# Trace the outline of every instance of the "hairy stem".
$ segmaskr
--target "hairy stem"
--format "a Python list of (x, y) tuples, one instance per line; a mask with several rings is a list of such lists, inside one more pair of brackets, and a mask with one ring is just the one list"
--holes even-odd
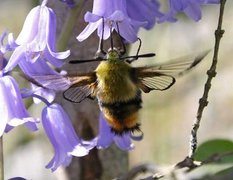
[(4, 162), (3, 147), (3, 136), (1, 136), (0, 139), (0, 180), (4, 180)]
[(193, 158), (195, 152), (197, 147), (197, 132), (199, 128), (203, 112), (208, 103), (208, 97), (209, 91), (211, 87), (211, 83), (212, 79), (216, 76), (216, 68), (218, 60), (218, 56), (220, 41), (224, 32), (224, 30), (222, 30), (222, 25), (224, 9), (226, 0), (221, 0), (220, 3), (220, 10), (219, 15), (218, 24), (217, 28), (215, 32), (215, 40), (214, 53), (211, 67), (210, 68), (207, 72), (207, 75), (208, 77), (204, 87), (204, 91), (203, 95), (200, 99), (199, 102), (199, 106), (197, 111), (197, 115), (195, 120), (193, 126), (191, 133), (190, 146), (189, 157), (192, 158)]
[(66, 49), (68, 47), (68, 43), (72, 33), (73, 29), (74, 28), (78, 18), (82, 10), (83, 4), (85, 3), (84, 0), (80, 0), (77, 6), (75, 7), (70, 9), (69, 15), (67, 17), (62, 28), (61, 35), (60, 33), (59, 39), (57, 44), (58, 51), (62, 51)]

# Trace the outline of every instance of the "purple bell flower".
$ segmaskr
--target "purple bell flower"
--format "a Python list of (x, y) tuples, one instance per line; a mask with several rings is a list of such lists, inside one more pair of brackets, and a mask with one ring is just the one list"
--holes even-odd
[[(140, 27), (143, 27), (147, 29), (151, 29), (155, 25), (156, 19), (161, 17), (163, 14), (159, 12), (159, 3), (155, 0), (116, 0), (118, 1), (112, 0), (94, 0), (92, 13), (88, 12), (85, 15), (85, 21), (89, 23), (85, 29), (81, 32), (77, 38), (80, 41), (82, 41), (88, 37), (97, 29), (97, 33), (100, 38), (102, 37), (102, 33), (104, 32), (103, 38), (105, 39), (109, 38), (110, 34), (110, 29), (117, 31), (123, 38), (127, 41), (131, 43), (137, 41), (137, 33)], [(119, 27), (119, 32), (118, 32), (117, 23)], [(103, 20), (104, 22), (104, 30), (103, 27)]]
[(15, 44), (16, 47), (6, 67), (5, 66), (5, 71), (9, 71), (15, 67), (21, 60), (26, 61), (34, 62), (38, 60), (47, 60), (52, 64), (57, 67), (61, 67), (63, 63), (60, 59), (65, 59), (70, 55), (70, 51), (68, 50), (64, 52), (56, 52), (55, 44), (56, 42), (56, 16), (52, 9), (46, 6), (46, 0), (44, 0), (41, 5), (36, 7), (31, 10), (27, 16), (22, 29), (20, 33), (15, 42), (11, 40), (11, 44)]
[(117, 135), (112, 132), (109, 126), (104, 118), (103, 114), (101, 112), (99, 120), (100, 122), (99, 134), (97, 137), (97, 142), (96, 146), (100, 149), (107, 148), (114, 142), (120, 149), (125, 150), (131, 150), (134, 148), (134, 144), (131, 141), (131, 139), (136, 140), (138, 141), (142, 139), (142, 138), (133, 137), (133, 135), (129, 133), (125, 133), (121, 135)]
[[(157, 17), (158, 18), (160, 18), (164, 15), (159, 11), (160, 5), (157, 1), (158, 0), (126, 0), (127, 8), (127, 12), (130, 18), (140, 22), (148, 22), (144, 24), (143, 27), (148, 30), (152, 28), (155, 25)], [(139, 26), (133, 26), (137, 29), (141, 27)]]
[(168, 13), (160, 19), (160, 22), (166, 21), (170, 21), (172, 22), (176, 21), (176, 19), (175, 17), (177, 13), (182, 12), (183, 12), (189, 17), (195, 21), (199, 21), (201, 18), (201, 11), (200, 6), (204, 4), (217, 4), (221, 1), (219, 0), (169, 0), (169, 3), (170, 9)]
[(1, 117), (0, 132), (0, 136), (2, 136), (3, 132), (7, 132), (11, 130), (12, 128), (23, 124), (31, 130), (33, 131), (37, 130), (36, 123), (38, 122), (37, 119), (31, 117), (28, 113), (23, 103), (19, 88), (16, 82), (13, 78), (13, 77), (6, 75), (7, 76), (0, 77), (0, 100), (1, 98), (0, 105)]
[(69, 117), (68, 116), (61, 106), (57, 104), (53, 104), (46, 107), (44, 108), (42, 114), (42, 123), (46, 133), (49, 139), (53, 146), (54, 150), (54, 156), (51, 161), (50, 161), (46, 167), (46, 168), (50, 168), (53, 172), (54, 171), (61, 165), (66, 166), (71, 162), (72, 158), (72, 156), (76, 156), (79, 157), (87, 155), (90, 150), (95, 146), (95, 143), (81, 140), (76, 134)]
[(15, 127), (23, 124), (27, 127), (33, 131), (37, 130), (36, 123), (37, 123), (37, 119), (31, 117), (28, 113), (24, 105), (18, 85), (14, 79), (14, 78), (4, 73), (4, 69), (7, 64), (7, 62), (5, 58), (4, 57), (4, 53), (5, 53), (11, 49), (8, 43), (5, 47), (3, 44), (3, 40), (6, 35), (4, 32), (0, 39), (1, 40), (0, 49), (0, 103), (1, 118), (0, 131), (0, 136), (2, 136), (4, 132), (8, 132), (9, 131)]
[[(127, 11), (126, 5), (126, 0), (94, 0), (92, 14), (91, 12), (87, 12), (84, 17), (85, 21), (90, 23), (87, 26), (77, 37), (78, 40), (81, 41), (85, 40), (88, 37), (97, 29), (97, 33), (100, 38), (101, 38), (103, 31), (104, 31), (103, 37), (105, 40), (110, 37), (110, 29), (115, 30), (127, 41), (132, 43), (136, 41), (137, 39), (137, 29), (139, 29), (134, 27), (145, 26), (147, 22), (143, 22), (132, 19), (128, 16)], [(118, 23), (120, 33), (118, 30), (116, 23)], [(104, 21), (104, 30), (103, 27), (103, 19)]]

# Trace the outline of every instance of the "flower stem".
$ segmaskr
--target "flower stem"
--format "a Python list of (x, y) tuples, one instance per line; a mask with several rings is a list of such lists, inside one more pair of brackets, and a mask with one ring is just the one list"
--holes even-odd
[(57, 46), (58, 51), (62, 51), (66, 49), (70, 38), (74, 27), (81, 12), (84, 2), (84, 0), (80, 0), (78, 4), (74, 8), (70, 8), (70, 11), (68, 16), (67, 19), (66, 19), (63, 27), (58, 41)]
[(196, 120), (194, 122), (193, 127), (191, 133), (190, 145), (189, 156), (191, 158), (193, 158), (195, 152), (197, 147), (197, 132), (199, 128), (204, 108), (208, 105), (208, 100), (207, 102), (208, 96), (208, 94), (211, 87), (211, 83), (212, 79), (216, 76), (216, 68), (218, 60), (218, 56), (220, 41), (222, 36), (224, 32), (224, 30), (222, 30), (222, 25), (224, 9), (226, 0), (221, 0), (220, 3), (219, 19), (218, 20), (217, 30), (215, 32), (215, 40), (214, 53), (212, 63), (210, 68), (207, 72), (207, 75), (208, 77), (204, 87), (204, 92), (202, 98), (200, 98), (199, 102), (199, 106), (197, 112)]
[(0, 180), (4, 180), (4, 162), (3, 147), (3, 136), (1, 136), (0, 139)]

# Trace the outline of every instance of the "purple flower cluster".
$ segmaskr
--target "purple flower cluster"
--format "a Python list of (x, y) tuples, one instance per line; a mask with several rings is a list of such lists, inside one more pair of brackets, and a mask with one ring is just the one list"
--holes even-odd
[(204, 4), (214, 3), (215, 4), (219, 3), (219, 0), (169, 0), (169, 4), (170, 8), (167, 13), (162, 13), (159, 11), (160, 5), (157, 0), (98, 0), (94, 0), (92, 12), (86, 12), (84, 19), (88, 24), (86, 27), (77, 37), (78, 41), (82, 41), (88, 38), (97, 28), (97, 35), (101, 38), (103, 32), (103, 39), (107, 39), (110, 35), (112, 30), (117, 31), (121, 36), (123, 38), (130, 43), (136, 42), (137, 38), (137, 33), (140, 27), (147, 29), (151, 29), (157, 22), (162, 23), (160, 22), (168, 21), (172, 22), (177, 21), (175, 17), (178, 12), (183, 12), (191, 18), (196, 21), (201, 20), (201, 13), (200, 6)]
[(201, 18), (201, 11), (200, 7), (201, 5), (210, 4), (217, 4), (221, 1), (219, 0), (169, 0), (169, 4), (170, 8), (168, 12), (162, 17), (161, 16), (160, 22), (166, 21), (170, 21), (173, 22), (177, 20), (175, 17), (177, 13), (182, 12), (183, 12), (189, 17), (195, 21), (199, 21)]
[(12, 76), (7, 73), (9, 72), (4, 69), (8, 65), (4, 55), (7, 51), (11, 50), (11, 48), (9, 44), (4, 46), (3, 42), (5, 35), (6, 37), (6, 32), (1, 36), (0, 53), (0, 97), (1, 101), (0, 102), (1, 117), (0, 132), (0, 136), (2, 136), (4, 132), (8, 132), (9, 131), (15, 127), (23, 124), (27, 127), (32, 130), (37, 130), (36, 123), (37, 123), (37, 119), (31, 117), (24, 106), (19, 87), (15, 80)]
[[(92, 14), (91, 12), (87, 12), (84, 17), (85, 21), (89, 23), (85, 29), (77, 37), (78, 41), (82, 41), (91, 35), (90, 34), (97, 29), (98, 36), (101, 37), (103, 32), (104, 32), (103, 36), (106, 40), (110, 35), (112, 30), (116, 30), (125, 40), (131, 43), (137, 41), (137, 33), (139, 28), (142, 27), (149, 29), (153, 27), (157, 18), (162, 16), (162, 13), (158, 12), (159, 4), (154, 0), (153, 1), (147, 0), (94, 0)], [(103, 22), (104, 24), (104, 30), (103, 27)]]
[[(53, 75), (62, 76), (50, 66), (61, 67), (63, 63), (61, 60), (67, 58), (71, 54), (69, 50), (62, 52), (57, 52), (55, 47), (56, 45), (56, 16), (52, 9), (46, 6), (46, 0), (44, 0), (41, 5), (32, 9), (27, 16), (22, 29), (17, 38), (14, 40), (12, 32), (8, 36), (8, 42), (5, 46), (3, 42), (8, 33), (3, 34), (0, 40), (0, 100), (1, 98), (0, 107), (3, 116), (0, 128), (0, 136), (8, 132), (15, 127), (23, 124), (28, 128), (33, 131), (37, 130), (37, 125), (41, 121), (30, 116), (23, 103), (23, 98), (32, 97), (35, 102), (41, 101), (45, 103), (46, 105), (42, 111), (41, 120), (43, 127), (54, 149), (54, 155), (53, 157), (46, 167), (54, 171), (61, 165), (66, 166), (71, 162), (73, 156), (79, 157), (87, 155), (91, 149), (95, 147), (100, 148), (106, 148), (114, 142), (123, 150), (129, 150), (133, 148), (133, 144), (131, 142), (131, 134), (126, 134), (123, 136), (118, 136), (112, 133), (102, 115), (100, 117), (100, 128), (99, 135), (95, 138), (89, 141), (85, 141), (78, 137), (73, 127), (70, 119), (68, 115), (60, 105), (53, 102), (55, 95), (55, 89), (46, 89), (31, 83), (31, 89), (20, 89), (15, 79), (9, 73), (18, 65), (24, 74), (29, 78), (42, 75)], [(4, 56), (4, 53), (11, 51), (13, 52), (8, 61)]]

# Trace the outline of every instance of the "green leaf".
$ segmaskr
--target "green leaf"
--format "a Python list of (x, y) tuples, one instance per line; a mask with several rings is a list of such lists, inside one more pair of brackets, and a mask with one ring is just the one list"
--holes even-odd
[[(225, 154), (231, 152), (233, 152), (233, 141), (225, 139), (215, 139), (213, 140), (212, 140), (205, 142), (198, 147), (194, 157), (195, 160), (202, 161), (207, 159), (214, 155), (220, 155)], [(233, 161), (233, 154), (225, 157), (225, 156), (221, 159), (220, 163), (232, 163)]]
[(212, 179), (213, 180), (215, 178), (217, 180), (216, 176), (217, 177), (224, 176), (228, 174), (230, 170), (231, 172), (233, 167), (233, 166), (232, 162), (231, 164), (226, 163), (222, 164), (212, 163), (214, 164), (209, 164), (203, 165), (197, 168), (186, 174), (186, 179), (191, 179), (204, 180), (208, 180)]

